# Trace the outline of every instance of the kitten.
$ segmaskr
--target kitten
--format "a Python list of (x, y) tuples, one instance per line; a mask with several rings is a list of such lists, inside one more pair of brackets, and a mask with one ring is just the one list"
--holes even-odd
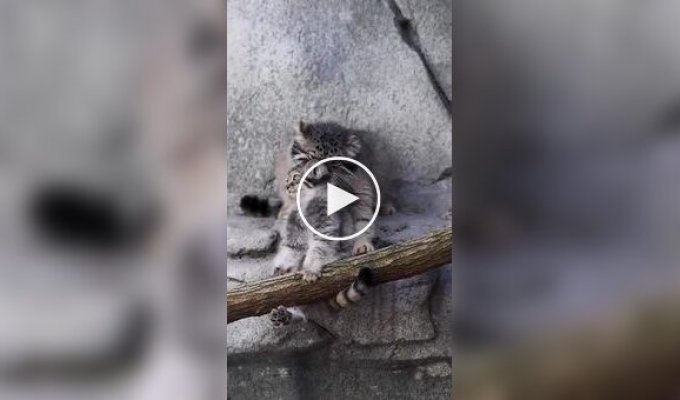
[[(340, 242), (327, 240), (308, 231), (302, 222), (297, 210), (293, 210), (288, 216), (279, 249), (274, 260), (274, 276), (296, 271), (302, 271), (302, 279), (312, 282), (318, 280), (323, 266), (340, 257)], [(338, 236), (342, 228), (343, 219), (339, 212), (326, 216), (326, 184), (332, 179), (333, 171), (324, 165), (314, 168), (302, 184), (300, 180), (309, 164), (301, 163), (292, 168), (288, 175), (285, 186), (287, 195), (295, 195), (300, 184), (300, 206), (309, 222), (321, 233), (331, 236)], [(329, 300), (329, 304), (333, 309), (338, 310), (358, 301), (367, 294), (370, 283), (370, 269), (363, 268), (356, 280), (348, 287)], [(282, 305), (270, 311), (270, 319), (275, 326), (287, 325), (293, 321), (308, 319), (300, 307), (287, 308)]]
[[(302, 270), (304, 280), (311, 281), (318, 280), (322, 266), (340, 257), (340, 242), (327, 240), (309, 232), (302, 221), (298, 212), (294, 210), (288, 214), (279, 249), (274, 259), (274, 275)], [(303, 183), (300, 193), (300, 206), (309, 223), (316, 228), (319, 232), (329, 236), (338, 236), (342, 228), (342, 217), (337, 213), (326, 215), (326, 204), (327, 200), (326, 185), (331, 179), (331, 172), (323, 165), (312, 170)], [(304, 171), (305, 164), (298, 164), (292, 168), (286, 181), (287, 196), (294, 196), (296, 192)]]
[[(252, 195), (244, 196), (241, 200), (241, 208), (249, 215), (269, 215), (279, 206), (278, 218), (285, 221), (296, 207), (295, 192), (288, 192), (286, 185), (286, 178), (289, 171), (295, 166), (309, 167), (315, 163), (328, 157), (343, 156), (355, 159), (365, 164), (370, 164), (370, 151), (362, 142), (357, 132), (343, 127), (333, 122), (307, 123), (300, 121), (292, 141), (285, 151), (280, 151), (277, 156), (276, 167), (276, 187), (280, 200), (260, 198)], [(376, 202), (376, 196), (371, 179), (364, 171), (349, 163), (334, 163), (335, 167), (330, 182), (358, 196), (363, 200), (349, 206), (354, 225), (353, 233), (362, 229), (370, 222)], [(373, 242), (374, 232), (372, 226), (354, 242), (353, 254), (362, 254), (374, 250)], [(383, 215), (393, 214), (395, 210), (393, 205), (388, 201), (383, 201), (380, 211)]]

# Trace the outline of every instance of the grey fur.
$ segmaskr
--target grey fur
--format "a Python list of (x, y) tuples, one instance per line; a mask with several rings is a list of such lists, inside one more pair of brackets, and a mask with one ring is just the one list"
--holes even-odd
[[(326, 158), (337, 156), (349, 157), (365, 164), (371, 164), (371, 155), (369, 149), (365, 147), (359, 135), (359, 131), (347, 129), (333, 122), (305, 123), (300, 121), (290, 147), (290, 158), (293, 167), (304, 171), (315, 163)], [(353, 229), (346, 229), (350, 232), (356, 232), (364, 228), (372, 218), (377, 200), (373, 184), (369, 176), (361, 169), (352, 164), (332, 162), (324, 164), (330, 171), (331, 177), (329, 182), (358, 196), (361, 200), (346, 208), (353, 221)], [(373, 241), (375, 234), (372, 226), (363, 234), (356, 239), (353, 248), (353, 254), (363, 254), (374, 250)], [(286, 189), (287, 197), (282, 208), (288, 211), (294, 207), (295, 194)], [(285, 203), (293, 203), (291, 206)]]
[[(278, 208), (278, 219), (285, 221), (290, 213), (296, 208), (295, 201), (295, 195), (296, 185), (291, 188), (287, 181), (288, 174), (294, 166), (302, 164), (310, 166), (315, 162), (334, 156), (340, 156), (349, 157), (358, 161), (371, 168), (375, 162), (371, 149), (367, 146), (362, 138), (370, 133), (346, 128), (334, 122), (307, 123), (300, 121), (296, 128), (292, 139), (283, 140), (283, 145), (277, 152), (275, 159), (275, 188), (281, 201), (280, 208), (266, 207), (267, 216)], [(350, 189), (360, 192), (365, 188), (373, 189), (369, 178), (363, 171), (345, 179)], [(388, 193), (383, 190), (380, 211), (380, 215), (392, 215), (396, 210)], [(371, 232), (355, 246), (355, 252), (366, 252), (372, 250), (372, 246), (367, 244), (372, 239)], [(264, 215), (262, 211), (251, 206), (245, 208), (242, 198), (242, 207), (247, 214), (256, 215)], [(375, 200), (373, 190), (363, 195), (369, 205), (372, 201), (370, 213), (372, 213)], [(258, 203), (265, 204), (272, 201), (263, 197)], [(251, 195), (243, 197), (250, 197), (259, 198), (259, 196)], [(249, 199), (249, 203), (256, 203)]]
[[(288, 215), (279, 250), (274, 260), (274, 275), (302, 270), (304, 280), (315, 281), (318, 277), (324, 264), (331, 262), (338, 258), (340, 253), (339, 242), (327, 240), (311, 233), (303, 223), (298, 212), (295, 210)], [(326, 216), (326, 196), (325, 183), (329, 178), (328, 170), (320, 169), (307, 179), (301, 190), (301, 207), (308, 222), (321, 233), (331, 236), (338, 236), (342, 230), (342, 217), (337, 214)], [(293, 182), (299, 182), (304, 165), (299, 164), (290, 171), (287, 181), (289, 189), (294, 187)]]
[[(274, 275), (301, 271), (305, 280), (316, 281), (319, 277), (323, 266), (339, 258), (341, 253), (340, 242), (326, 240), (308, 231), (302, 221), (295, 205), (295, 197), (303, 176), (317, 161), (334, 156), (357, 158), (362, 154), (362, 144), (358, 134), (332, 123), (307, 124), (300, 122), (292, 144), (287, 163), (277, 163), (280, 192), (284, 202), (279, 218), (285, 220), (280, 247), (274, 259)], [(308, 221), (318, 232), (335, 237), (345, 235), (347, 231), (355, 232), (364, 228), (372, 218), (376, 203), (376, 193), (370, 178), (363, 170), (349, 163), (329, 162), (311, 171), (300, 190), (300, 207)], [(326, 205), (327, 201), (326, 186), (328, 182), (357, 195), (361, 200), (332, 215), (326, 215)], [(335, 309), (342, 308), (360, 300), (367, 292), (368, 287), (365, 282), (358, 280), (338, 294), (328, 302)], [(355, 241), (352, 254), (362, 254), (373, 250), (374, 231), (371, 227)], [(301, 320), (305, 318), (292, 318), (292, 311), (280, 306), (272, 310), (270, 317), (275, 326), (285, 325), (294, 320)], [(281, 179), (280, 170), (285, 165), (289, 166), (285, 179)], [(293, 314), (304, 317), (302, 310), (298, 308)]]

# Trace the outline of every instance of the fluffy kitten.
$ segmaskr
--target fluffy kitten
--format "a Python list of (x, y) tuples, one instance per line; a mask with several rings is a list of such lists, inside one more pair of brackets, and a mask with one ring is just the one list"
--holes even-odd
[[(303, 279), (312, 282), (318, 280), (323, 266), (340, 257), (340, 242), (323, 239), (306, 229), (296, 209), (288, 215), (280, 246), (274, 260), (274, 274), (278, 275), (301, 270)], [(338, 236), (341, 232), (343, 219), (340, 212), (326, 216), (326, 185), (332, 178), (335, 172), (323, 165), (312, 170), (303, 183), (300, 182), (308, 164), (301, 163), (294, 166), (289, 173), (285, 185), (287, 195), (296, 195), (298, 186), (302, 184), (300, 191), (300, 206), (309, 222), (321, 233), (332, 236)], [(370, 285), (370, 269), (363, 268), (356, 280), (347, 288), (341, 291), (328, 302), (332, 308), (338, 310), (358, 301), (367, 293)], [(275, 326), (285, 325), (296, 320), (307, 320), (306, 316), (300, 307), (287, 308), (282, 305), (271, 311), (270, 318)]]
[[(304, 280), (313, 281), (318, 279), (322, 266), (340, 257), (340, 242), (327, 240), (308, 231), (301, 219), (298, 211), (294, 210), (288, 214), (279, 249), (274, 259), (274, 275), (302, 270)], [(342, 229), (342, 219), (339, 213), (326, 216), (326, 204), (327, 200), (326, 185), (332, 177), (330, 171), (323, 165), (312, 170), (303, 184), (300, 194), (300, 204), (305, 216), (310, 224), (316, 228), (319, 232), (329, 236), (338, 236)], [(299, 164), (292, 168), (286, 181), (287, 194), (294, 196), (296, 192), (305, 168), (305, 164)]]
[[(292, 211), (296, 208), (295, 191), (289, 193), (286, 182), (287, 175), (293, 167), (300, 167), (304, 171), (315, 163), (328, 157), (341, 156), (355, 159), (365, 164), (371, 165), (370, 152), (364, 145), (357, 131), (347, 129), (333, 122), (306, 123), (300, 121), (292, 141), (285, 151), (278, 152), (276, 164), (276, 186), (280, 201), (273, 199), (262, 199), (255, 196), (244, 196), (241, 201), (241, 207), (249, 214), (261, 215), (271, 212), (280, 205), (278, 219), (286, 220)], [(372, 217), (377, 199), (373, 184), (369, 176), (354, 164), (348, 163), (328, 163), (329, 168), (333, 169), (329, 182), (358, 196), (362, 200), (347, 207), (354, 224), (353, 229), (348, 227), (347, 232), (356, 232), (364, 228)], [(373, 250), (374, 231), (372, 227), (354, 241), (353, 254), (362, 254)], [(389, 201), (383, 201), (380, 214), (394, 214), (394, 208)]]
[[(281, 242), (274, 260), (274, 275), (300, 271), (306, 281), (317, 281), (323, 266), (341, 257), (341, 242), (325, 240), (309, 231), (302, 221), (297, 209), (296, 200), (298, 186), (304, 173), (317, 162), (330, 157), (341, 156), (355, 159), (365, 164), (370, 164), (368, 152), (356, 131), (350, 130), (331, 122), (308, 124), (300, 121), (292, 141), (285, 151), (278, 152), (276, 166), (276, 186), (281, 205), (278, 214), (281, 225)], [(359, 231), (369, 223), (375, 209), (377, 200), (372, 181), (368, 175), (354, 164), (345, 162), (330, 162), (313, 169), (303, 183), (300, 193), (300, 205), (307, 221), (320, 232), (335, 237)], [(366, 268), (361, 270), (355, 282), (328, 301), (334, 309), (344, 308), (360, 300), (367, 292), (370, 285), (370, 270)], [(327, 194), (326, 189), (327, 182), (358, 196), (360, 200), (331, 215), (326, 215)], [(240, 205), (247, 213), (261, 215), (271, 213), (276, 203), (274, 199), (262, 199), (255, 196), (244, 196)], [(302, 309), (280, 306), (272, 310), (270, 316), (274, 325), (284, 325), (296, 320), (306, 320)], [(361, 254), (373, 251), (374, 228), (370, 228), (355, 240), (352, 253)], [(380, 210), (388, 214), (393, 213), (394, 208), (388, 204)]]

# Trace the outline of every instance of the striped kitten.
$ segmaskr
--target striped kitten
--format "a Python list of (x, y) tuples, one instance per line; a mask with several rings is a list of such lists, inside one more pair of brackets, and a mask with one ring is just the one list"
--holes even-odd
[[(288, 216), (279, 249), (274, 260), (274, 276), (296, 271), (302, 271), (303, 280), (315, 282), (319, 277), (323, 266), (339, 258), (340, 254), (340, 242), (326, 240), (308, 231), (302, 222), (297, 211), (293, 210)], [(300, 194), (301, 208), (309, 222), (321, 233), (332, 236), (338, 236), (342, 228), (342, 218), (339, 212), (326, 216), (326, 185), (332, 178), (333, 172), (323, 165), (314, 169), (304, 181)], [(361, 270), (357, 280), (328, 301), (332, 308), (338, 310), (358, 301), (367, 293), (370, 282), (370, 270), (366, 268)], [(275, 326), (286, 325), (292, 321), (308, 319), (300, 307), (289, 308), (279, 306), (271, 311), (270, 318)], [(294, 195), (308, 164), (300, 163), (292, 168), (286, 180), (286, 191), (288, 195)]]
[[(324, 122), (309, 124), (300, 121), (292, 143), (290, 152), (293, 165), (309, 166), (328, 157), (343, 156), (365, 162), (368, 154), (358, 134), (335, 123), (329, 122)], [(331, 170), (331, 183), (358, 196), (361, 200), (348, 207), (354, 226), (347, 231), (356, 232), (364, 228), (372, 217), (376, 203), (376, 194), (370, 177), (361, 169), (350, 163), (334, 162), (326, 164)], [(374, 250), (373, 241), (375, 231), (372, 227), (356, 239), (353, 248), (353, 254), (363, 254)], [(284, 202), (283, 210), (287, 209)]]
[[(277, 253), (274, 259), (274, 275), (302, 270), (304, 280), (311, 281), (317, 280), (323, 265), (339, 258), (340, 254), (340, 242), (327, 240), (309, 232), (303, 223), (298, 212), (294, 210), (288, 216), (282, 235), (282, 239)], [(342, 219), (339, 213), (326, 216), (326, 184), (330, 179), (331, 175), (329, 170), (323, 165), (311, 171), (305, 181), (300, 193), (300, 205), (308, 221), (321, 233), (331, 236), (338, 236), (342, 228)], [(286, 181), (287, 194), (294, 196), (303, 174), (304, 165), (300, 164), (292, 168)]]
[[(288, 147), (277, 155), (275, 181), (279, 199), (263, 198), (251, 195), (245, 196), (241, 199), (241, 208), (249, 215), (270, 215), (278, 209), (278, 218), (285, 221), (296, 207), (295, 191), (289, 192), (287, 188), (287, 175), (294, 166), (303, 166), (303, 170), (328, 157), (341, 156), (352, 158), (370, 166), (371, 157), (369, 149), (363, 144), (357, 131), (348, 129), (332, 122), (307, 123), (300, 121), (292, 141)], [(346, 231), (356, 232), (365, 227), (371, 219), (376, 201), (376, 197), (370, 177), (362, 170), (351, 164), (337, 166), (332, 172), (331, 183), (359, 196), (362, 200), (348, 207), (355, 227)], [(374, 229), (370, 228), (354, 242), (353, 254), (363, 254), (373, 250)], [(383, 215), (392, 214), (396, 211), (390, 202), (383, 199), (380, 211)]]

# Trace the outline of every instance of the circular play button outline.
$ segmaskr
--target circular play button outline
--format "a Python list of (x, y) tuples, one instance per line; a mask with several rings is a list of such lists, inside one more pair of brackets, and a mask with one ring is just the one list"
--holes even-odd
[[(377, 180), (373, 174), (365, 165), (358, 161), (348, 157), (339, 156), (335, 156), (321, 160), (317, 162), (303, 174), (302, 178), (298, 184), (296, 200), (298, 212), (305, 226), (315, 234), (327, 240), (336, 241), (350, 240), (355, 238), (366, 232), (375, 221), (379, 212), (381, 201), (380, 189)], [(300, 196), (303, 182), (306, 180), (310, 172), (321, 165), (331, 161), (343, 161), (352, 163), (358, 166), (366, 172), (371, 179), (376, 190), (376, 204), (374, 212), (370, 220), (366, 226), (356, 233), (342, 237), (334, 237), (321, 233), (309, 224), (302, 211), (300, 200)]]

